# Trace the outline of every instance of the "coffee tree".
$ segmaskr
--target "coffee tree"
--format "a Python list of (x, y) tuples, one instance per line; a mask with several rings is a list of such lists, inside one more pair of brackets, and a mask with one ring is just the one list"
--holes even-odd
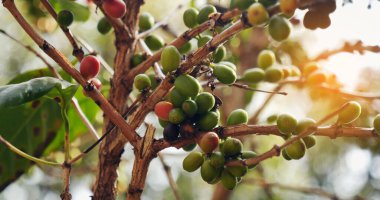
[[(62, 199), (71, 199), (70, 188), (70, 176), (79, 161), (99, 146), (96, 179), (93, 188), (93, 199), (117, 199), (116, 183), (121, 156), (127, 143), (133, 147), (134, 162), (126, 199), (140, 199), (143, 192), (150, 162), (157, 157), (165, 164), (160, 152), (170, 147), (181, 148), (189, 153), (183, 160), (183, 170), (190, 172), (199, 171), (203, 181), (223, 187), (225, 193), (236, 188), (245, 179), (248, 172), (255, 170), (261, 162), (276, 156), (281, 156), (287, 160), (297, 160), (303, 158), (307, 150), (317, 145), (316, 136), (326, 136), (333, 139), (339, 137), (356, 137), (360, 138), (377, 137), (380, 132), (380, 116), (374, 116), (371, 127), (357, 127), (354, 122), (363, 115), (362, 106), (356, 99), (378, 99), (377, 95), (343, 91), (334, 74), (325, 71), (318, 61), (338, 52), (380, 52), (380, 47), (347, 43), (343, 48), (323, 54), (315, 59), (298, 59), (291, 50), (281, 49), (291, 33), (294, 25), (301, 23), (308, 29), (327, 29), (330, 24), (330, 14), (336, 10), (336, 0), (231, 0), (227, 7), (223, 4), (211, 4), (196, 6), (194, 2), (184, 4), (183, 21), (188, 30), (170, 41), (155, 33), (159, 28), (169, 35), (175, 35), (164, 20), (157, 22), (149, 12), (139, 12), (144, 0), (94, 0), (85, 5), (72, 1), (53, 1), (43, 0), (24, 3), (31, 13), (26, 14), (14, 0), (2, 0), (3, 5), (37, 46), (61, 68), (56, 69), (35, 49), (16, 39), (4, 31), (1, 32), (27, 49), (46, 64), (47, 68), (27, 72), (19, 75), (0, 88), (0, 108), (2, 113), (0, 119), (0, 156), (4, 162), (0, 163), (0, 188), (3, 189), (28, 169), (33, 163), (61, 168), (63, 176)], [(336, 107), (320, 119), (296, 118), (290, 113), (277, 112), (264, 122), (258, 121), (258, 117), (274, 96), (287, 94), (283, 89), (286, 84), (310, 89), (310, 95), (319, 98), (326, 93), (335, 93)], [(113, 63), (111, 68), (102, 57), (92, 50), (92, 45), (77, 37), (69, 29), (75, 20), (83, 21), (90, 12), (101, 16), (96, 27), (91, 29), (104, 35), (112, 33), (115, 37)], [(270, 44), (255, 55), (257, 61), (254, 67), (242, 68), (231, 41), (246, 29), (265, 30), (264, 37), (270, 39)], [(41, 16), (54, 19), (72, 47), (72, 58), (53, 46), (41, 32), (38, 20)], [(254, 93), (263, 92), (269, 94), (263, 105), (253, 116), (249, 116), (243, 104), (228, 110), (225, 106), (235, 100), (221, 92), (225, 87), (244, 92), (249, 101), (255, 101)], [(252, 134), (261, 135), (273, 135), (283, 138), (284, 142), (273, 147), (262, 153), (258, 153), (252, 148), (245, 147), (243, 136)], [(71, 155), (72, 142), (79, 136), (78, 131), (71, 128), (76, 123), (84, 123), (88, 130), (97, 141), (75, 156)], [(102, 134), (100, 138), (92, 124), (99, 109), (103, 112)], [(48, 161), (47, 154), (61, 150), (65, 153), (63, 162)], [(261, 83), (277, 85), (273, 91), (267, 91), (260, 88)], [(147, 115), (152, 112), (160, 123), (153, 124)], [(298, 18), (293, 15), (298, 10), (306, 11), (304, 18)], [(180, 199), (175, 183), (172, 179), (171, 185), (176, 198)], [(105, 73), (112, 74), (109, 81), (104, 78)], [(290, 58), (288, 62), (282, 58), (285, 54)], [(165, 170), (171, 180), (170, 170)], [(90, 109), (83, 113), (82, 108)]]

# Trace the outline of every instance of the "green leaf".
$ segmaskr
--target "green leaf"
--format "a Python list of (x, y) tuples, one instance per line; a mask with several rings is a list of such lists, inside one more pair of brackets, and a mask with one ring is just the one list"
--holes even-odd
[[(10, 84), (14, 84), (23, 82), (27, 81), (31, 79), (42, 77), (54, 77), (54, 76), (51, 71), (47, 68), (41, 68), (39, 69), (32, 70), (22, 73), (23, 74), (19, 74), (8, 82), (8, 86)], [(64, 71), (59, 71), (59, 73), (63, 79), (70, 82), (72, 79), (70, 75), (69, 75)]]
[[(77, 90), (78, 86), (65, 81), (62, 81), (58, 79), (49, 77), (41, 77), (17, 84), (6, 85), (0, 87), (0, 110), (10, 106), (17, 106), (22, 104), (39, 98), (45, 95), (58, 100), (62, 100), (66, 102), (71, 99)], [(60, 99), (56, 98), (60, 96)]]
[[(61, 110), (57, 103), (51, 100), (45, 98), (40, 100), (36, 100), (32, 102), (15, 107), (9, 107), (1, 110), (0, 121), (0, 134), (13, 145), (25, 152), (36, 157), (40, 157), (46, 147), (56, 136), (62, 124)], [(15, 180), (27, 170), (34, 163), (21, 157), (11, 151), (3, 145), (0, 145), (0, 156), (1, 160), (0, 165), (0, 192), (8, 185)]]
[(49, 1), (54, 8), (56, 12), (58, 12), (62, 10), (67, 10), (71, 11), (74, 15), (74, 20), (77, 21), (86, 21), (88, 20), (90, 16), (90, 12), (89, 8), (76, 2), (68, 0), (51, 0)]

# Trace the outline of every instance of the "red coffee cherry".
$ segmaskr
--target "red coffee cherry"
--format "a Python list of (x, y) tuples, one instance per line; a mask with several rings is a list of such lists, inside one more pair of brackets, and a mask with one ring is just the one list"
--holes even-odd
[(154, 111), (155, 113), (158, 117), (160, 119), (167, 121), (169, 120), (169, 113), (173, 108), (173, 104), (169, 102), (165, 101), (161, 101), (155, 105)]
[(208, 132), (201, 136), (197, 143), (202, 150), (202, 151), (206, 153), (210, 153), (214, 151), (219, 145), (219, 139), (218, 135), (214, 132)]
[(98, 59), (94, 56), (90, 55), (83, 58), (80, 64), (80, 72), (83, 77), (87, 80), (88, 80), (97, 76), (100, 70), (100, 63)]
[(126, 6), (124, 2), (120, 0), (106, 0), (105, 2), (104, 0), (103, 7), (104, 11), (110, 16), (114, 18), (120, 18), (124, 16), (126, 12)]

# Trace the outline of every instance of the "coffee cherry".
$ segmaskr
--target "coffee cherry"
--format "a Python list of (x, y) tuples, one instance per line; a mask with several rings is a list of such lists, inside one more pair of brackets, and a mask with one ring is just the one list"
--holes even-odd
[(163, 127), (164, 128), (169, 125), (169, 122), (161, 119), (158, 119), (158, 121), (162, 128)]
[(134, 86), (140, 91), (144, 90), (150, 87), (151, 85), (151, 81), (148, 75), (144, 74), (138, 74), (134, 79)]
[(183, 169), (188, 172), (192, 172), (198, 169), (203, 164), (204, 160), (204, 159), (201, 153), (199, 152), (191, 152), (191, 153), (187, 155), (183, 161)]
[(268, 28), (269, 33), (271, 37), (275, 40), (280, 42), (281, 41), (286, 40), (289, 36), (291, 32), (291, 25), (288, 19), (286, 19), (283, 17), (277, 15), (273, 17), (272, 17), (269, 23)]
[(199, 147), (201, 148), (203, 152), (207, 153), (211, 153), (212, 152), (218, 147), (219, 143), (219, 139), (218, 135), (214, 132), (208, 132), (204, 134), (203, 134), (197, 142)]
[(156, 35), (151, 35), (147, 36), (144, 40), (147, 45), (152, 51), (156, 51), (162, 48), (163, 47), (165, 42), (164, 41), (162, 38)]
[(59, 25), (63, 27), (67, 27), (71, 25), (74, 20), (74, 16), (72, 12), (68, 10), (64, 10), (60, 11), (57, 15), (57, 21)]
[(154, 111), (158, 118), (165, 121), (169, 121), (169, 113), (173, 108), (173, 104), (169, 102), (165, 101), (161, 101), (155, 105)]
[(184, 23), (188, 28), (192, 28), (196, 26), (198, 24), (197, 19), (198, 21), (198, 17), (199, 11), (194, 8), (190, 8), (186, 10), (183, 15), (183, 19)]
[(163, 133), (164, 139), (169, 140), (167, 141), (172, 141), (177, 139), (179, 135), (179, 127), (176, 125), (175, 124), (171, 124), (169, 123), (164, 129)]
[(307, 81), (308, 84), (315, 85), (319, 85), (327, 81), (327, 74), (324, 72), (320, 70), (316, 70), (318, 71), (315, 71), (308, 76), (306, 81)]
[(311, 63), (306, 64), (303, 69), (302, 71), (302, 75), (306, 77), (307, 77), (312, 73), (320, 69), (321, 68), (318, 63), (314, 62), (309, 62)]
[(181, 60), (181, 56), (179, 52), (176, 47), (175, 47), (171, 45), (167, 45), (163, 50), (161, 56), (161, 62), (163, 69), (164, 73), (167, 73), (177, 69), (179, 65)]
[(229, 156), (235, 156), (241, 153), (243, 146), (242, 142), (238, 139), (234, 138), (227, 138), (223, 144), (223, 149), (224, 155)]
[(238, 70), (237, 69), (236, 65), (234, 63), (227, 61), (222, 61), (217, 64), (220, 64), (224, 65), (230, 68), (234, 71)]
[(100, 70), (100, 63), (97, 57), (90, 55), (83, 58), (80, 64), (80, 72), (83, 77), (87, 80), (88, 80), (97, 76)]
[[(316, 125), (316, 121), (313, 119), (309, 118), (305, 118), (300, 120), (299, 120), (295, 129), (293, 133), (295, 135), (297, 135), (303, 132), (308, 129), (308, 128)], [(310, 134), (314, 133), (312, 132), (308, 133)]]
[(257, 65), (263, 69), (266, 69), (271, 66), (275, 63), (276, 59), (274, 52), (270, 50), (262, 50), (259, 54), (257, 60)]
[(249, 6), (255, 2), (255, 0), (233, 0), (235, 1), (231, 1), (230, 7), (231, 9), (236, 8), (238, 8), (240, 10), (246, 10)]
[(248, 8), (247, 13), (248, 22), (253, 26), (256, 26), (262, 24), (268, 20), (269, 19), (269, 15), (266, 9), (262, 4), (258, 3), (254, 3)]
[(290, 158), (289, 156), (286, 151), (287, 150), (282, 150), (282, 153), (281, 153), (284, 159), (287, 160), (292, 160), (291, 156)]
[(156, 75), (151, 73), (149, 74), (148, 75), (148, 76), (151, 82), (151, 90), (152, 90), (156, 89), (159, 83), (159, 79), (157, 79)]
[(273, 114), (268, 117), (267, 118), (267, 122), (269, 123), (273, 123), (277, 121), (278, 115), (277, 114)]
[(201, 92), (195, 99), (195, 101), (197, 105), (197, 113), (199, 114), (203, 114), (208, 112), (213, 108), (215, 104), (215, 100), (214, 96), (210, 93), (206, 92)]
[(131, 63), (132, 67), (136, 67), (137, 66), (143, 62), (144, 62), (146, 58), (144, 54), (140, 53), (133, 55), (131, 59)]
[(139, 17), (139, 30), (141, 31), (145, 31), (153, 27), (153, 26), (155, 22), (154, 18), (150, 13), (146, 12), (142, 13)]
[(187, 100), (182, 103), (182, 109), (187, 117), (192, 117), (197, 113), (198, 107), (196, 102), (192, 100)]
[(225, 159), (223, 155), (219, 152), (215, 152), (210, 155), (210, 163), (213, 167), (217, 169), (222, 168), (223, 168), (225, 161)]
[(108, 22), (107, 18), (104, 17), (100, 19), (97, 25), (97, 29), (100, 33), (104, 35), (108, 33), (112, 28), (112, 25)]
[(237, 183), (237, 181), (236, 177), (235, 177), (228, 172), (228, 170), (224, 169), (226, 170), (223, 170), (221, 177), (221, 181), (224, 187), (229, 190), (233, 190)]
[(175, 107), (181, 107), (183, 102), (189, 98), (184, 96), (178, 91), (178, 89), (177, 88), (173, 88), (169, 95), (170, 102), (172, 102)]
[(232, 175), (236, 177), (240, 177), (244, 176), (247, 172), (248, 171), (248, 167), (244, 166), (229, 166), (226, 168), (228, 172)]
[(215, 13), (217, 12), (216, 8), (214, 6), (210, 5), (207, 5), (203, 7), (199, 12), (197, 19), (198, 24), (202, 24), (204, 22), (208, 20), (210, 14)]
[(178, 50), (181, 54), (185, 54), (189, 52), (192, 48), (192, 46), (191, 42), (186, 42), (185, 44), (181, 46)]
[(233, 111), (229, 114), (229, 115), (227, 119), (227, 126), (229, 126), (241, 124), (247, 124), (248, 120), (248, 114), (245, 110), (241, 109), (237, 109)]
[[(244, 159), (248, 159), (256, 157), (258, 155), (253, 151), (242, 151), (241, 154), (241, 158)], [(253, 165), (248, 165), (248, 169), (252, 169), (256, 167), (258, 165), (256, 164), (251, 164)]]
[(282, 114), (278, 116), (277, 121), (277, 126), (280, 132), (287, 135), (291, 134), (296, 128), (297, 124), (297, 121), (292, 115), (288, 114)]
[(189, 152), (195, 149), (195, 148), (197, 144), (195, 143), (191, 143), (193, 144), (189, 144), (182, 147), (183, 150)]
[(220, 46), (220, 48), (219, 46), (213, 54), (213, 62), (217, 63), (223, 60), (226, 54), (226, 48), (224, 46)]
[(293, 16), (294, 13), (298, 6), (298, 0), (279, 0), (280, 4), (280, 9), (285, 15), (289, 16)]
[(254, 69), (249, 69), (245, 71), (242, 78), (240, 79), (244, 82), (252, 84), (255, 84), (263, 80), (264, 80), (265, 76), (265, 71), (263, 69), (259, 68), (252, 68)]
[(314, 136), (307, 136), (303, 138), (302, 139), (302, 140), (304, 143), (307, 149), (310, 149), (311, 147), (315, 146), (316, 142), (316, 140)]
[(291, 72), (290, 76), (294, 77), (298, 77), (301, 76), (301, 72), (299, 68), (294, 66), (292, 67), (291, 68)]
[(351, 101), (346, 103), (347, 105), (338, 115), (338, 123), (342, 124), (346, 124), (350, 123), (354, 121), (360, 116), (361, 112), (361, 107), (359, 103), (354, 101)]
[(265, 79), (266, 81), (271, 83), (275, 83), (281, 80), (282, 78), (283, 80), (283, 71), (281, 69), (273, 67), (271, 67), (265, 70)]
[(198, 48), (202, 47), (203, 46), (212, 39), (212, 36), (206, 35), (207, 36), (203, 36), (199, 38), (197, 42)]
[(185, 122), (180, 125), (180, 133), (181, 137), (186, 138), (193, 138), (197, 133), (197, 131), (193, 123), (191, 122)]
[(90, 82), (94, 85), (97, 90), (100, 90), (102, 86), (102, 85), (101, 81), (97, 78), (94, 78), (90, 79)]
[(205, 131), (209, 131), (216, 127), (219, 121), (220, 116), (219, 115), (218, 113), (214, 112), (210, 111), (212, 112), (208, 112), (201, 117), (196, 123), (196, 125), (200, 130)]
[(373, 126), (375, 131), (375, 133), (380, 134), (380, 114), (379, 114), (374, 118), (373, 122)]
[(211, 165), (209, 160), (205, 160), (202, 165), (201, 168), (201, 175), (202, 179), (206, 182), (211, 182), (219, 175), (220, 171), (221, 170), (216, 169)]
[(305, 154), (306, 150), (305, 146), (302, 141), (297, 140), (285, 148), (286, 154), (292, 159), (298, 160), (302, 158)]
[(219, 81), (224, 84), (228, 84), (226, 85), (232, 84), (236, 81), (237, 77), (236, 72), (229, 67), (225, 66), (227, 65), (219, 64), (214, 64), (210, 66), (213, 67), (213, 73), (218, 80)]
[(201, 87), (198, 81), (193, 77), (189, 75), (185, 74), (183, 74), (176, 78), (175, 82), (174, 83), (175, 87), (179, 92), (181, 94), (186, 97), (188, 97), (195, 98), (197, 94), (201, 91)]
[(174, 124), (178, 124), (184, 121), (185, 119), (185, 115), (183, 111), (179, 108), (176, 108), (172, 109), (169, 113), (169, 122), (170, 122)]
[(105, 0), (103, 3), (103, 8), (106, 14), (114, 18), (120, 18), (124, 16), (126, 12), (126, 6), (124, 2), (120, 0)]

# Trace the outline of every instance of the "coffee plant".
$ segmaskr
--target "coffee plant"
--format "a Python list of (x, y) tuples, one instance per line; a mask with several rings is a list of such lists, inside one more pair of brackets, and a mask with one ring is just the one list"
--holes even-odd
[[(339, 52), (380, 52), (379, 46), (366, 46), (359, 42), (355, 44), (347, 43), (341, 50), (327, 51), (314, 59), (298, 59), (297, 46), (285, 48), (294, 29), (304, 28), (312, 30), (325, 29), (331, 25), (331, 15), (337, 8), (336, 0), (230, 0), (227, 4), (210, 1), (208, 5), (193, 1), (184, 3), (162, 20), (155, 19), (153, 14), (141, 11), (144, 0), (96, 0), (88, 1), (50, 0), (28, 1), (2, 0), (3, 7), (12, 15), (20, 27), (36, 45), (29, 46), (1, 29), (1, 33), (24, 47), (37, 58), (42, 60), (47, 67), (22, 73), (0, 88), (0, 159), (0, 191), (4, 189), (35, 164), (59, 169), (62, 174), (63, 189), (60, 198), (65, 200), (72, 199), (70, 188), (70, 178), (78, 163), (88, 157), (90, 152), (98, 152), (92, 199), (116, 199), (118, 194), (116, 185), (119, 165), (124, 151), (134, 151), (133, 167), (125, 199), (140, 199), (144, 191), (148, 170), (152, 160), (158, 157), (163, 164), (176, 199), (181, 199), (175, 182), (170, 173), (170, 168), (163, 159), (162, 151), (171, 147), (184, 150), (186, 154), (181, 164), (185, 173), (199, 173), (204, 183), (218, 185), (213, 199), (226, 199), (228, 193), (250, 180), (250, 173), (257, 171), (262, 174), (262, 162), (277, 156), (287, 161), (303, 159), (311, 148), (319, 145), (317, 137), (324, 136), (334, 139), (338, 137), (377, 138), (380, 133), (380, 116), (369, 108), (368, 100), (380, 99), (379, 95), (344, 91), (333, 73), (325, 69), (319, 61)], [(318, 118), (300, 117), (279, 110), (268, 117), (266, 121), (260, 121), (259, 117), (273, 96), (287, 96), (285, 85), (292, 85), (299, 89), (307, 88), (312, 99), (331, 98), (337, 102), (329, 111)], [(92, 48), (91, 38), (78, 38), (70, 29), (83, 25), (90, 15), (98, 16), (95, 26), (86, 29), (100, 33), (99, 37), (114, 37), (113, 51), (106, 52), (114, 57), (112, 65)], [(250, 68), (243, 67), (235, 41), (248, 31), (259, 30), (263, 39), (271, 41), (250, 56), (255, 62)], [(247, 145), (247, 135), (274, 135), (284, 141), (263, 152)], [(62, 52), (49, 41), (49, 34), (63, 33), (72, 51), (72, 56)], [(84, 136), (79, 132), (91, 134), (95, 141), (74, 155), (71, 150), (76, 140)], [(256, 102), (256, 93), (269, 93), (261, 108), (252, 116), (247, 111), (248, 102)], [(179, 35), (167, 25), (167, 20), (178, 14), (186, 31)], [(42, 20), (54, 19), (58, 29), (54, 33), (41, 28)], [(101, 136), (93, 126), (99, 124), (95, 119), (101, 110), (103, 118)], [(63, 161), (56, 161), (48, 155), (63, 151)], [(365, 118), (372, 119), (367, 127), (359, 126), (356, 122)], [(245, 93), (236, 97), (227, 95), (226, 89)], [(35, 46), (39, 47), (58, 67), (50, 64)], [(84, 123), (86, 130), (72, 129), (79, 123)], [(273, 91), (262, 88), (266, 84), (275, 85)], [(264, 182), (258, 182), (266, 189), (274, 186)], [(238, 98), (245, 99), (246, 104), (237, 104)], [(125, 148), (126, 144), (132, 146), (132, 150)], [(300, 17), (297, 12), (305, 12)], [(313, 191), (318, 195), (326, 194)], [(254, 42), (257, 38), (248, 38)]]

